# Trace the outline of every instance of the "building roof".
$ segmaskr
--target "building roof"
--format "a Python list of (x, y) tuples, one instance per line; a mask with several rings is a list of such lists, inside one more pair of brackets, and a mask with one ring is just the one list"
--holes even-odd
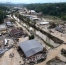
[(45, 25), (50, 23), (49, 22), (40, 22), (41, 25)]
[(11, 32), (13, 34), (18, 33), (18, 32), (22, 33), (22, 31), (18, 29), (12, 29)]
[(35, 12), (35, 10), (30, 10), (31, 12)]
[(57, 27), (54, 28), (60, 32), (64, 32), (63, 31), (61, 28)]
[(19, 45), (25, 54), (27, 58), (28, 57), (29, 57), (43, 50), (43, 47), (40, 43), (33, 39), (34, 40), (30, 40), (20, 43), (19, 44)]
[(12, 26), (14, 25), (10, 22), (6, 22), (6, 23), (8, 26)]
[(7, 27), (4, 25), (0, 25), (0, 30), (6, 30)]
[(39, 18), (31, 18), (34, 20), (39, 20)]
[(29, 29), (30, 30), (34, 30), (31, 26)]
[(6, 26), (4, 25), (0, 25), (0, 28), (6, 28)]

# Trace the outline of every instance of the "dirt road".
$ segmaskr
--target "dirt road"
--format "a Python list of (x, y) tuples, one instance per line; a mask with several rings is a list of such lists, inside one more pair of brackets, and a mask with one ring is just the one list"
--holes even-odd
[(37, 64), (34, 65), (46, 65), (47, 62), (53, 58), (57, 56), (63, 61), (66, 61), (66, 58), (60, 54), (62, 53), (60, 52), (62, 48), (66, 49), (66, 45), (64, 44), (62, 44), (62, 45), (52, 50), (49, 50), (48, 53), (46, 60), (44, 62)]
[[(17, 25), (17, 27), (23, 27), (21, 28), (29, 34), (27, 35), (31, 35), (25, 28), (16, 21), (15, 22)], [(10, 16), (12, 19), (14, 18), (10, 15)]]
[[(0, 57), (0, 65), (18, 65), (23, 64), (22, 56), (21, 58), (20, 56), (16, 49), (13, 48), (9, 50), (5, 52), (5, 53), (2, 57), (1, 59)], [(9, 58), (9, 54), (11, 53), (14, 53), (14, 57), (13, 58)], [(19, 63), (20, 62), (22, 63)]]

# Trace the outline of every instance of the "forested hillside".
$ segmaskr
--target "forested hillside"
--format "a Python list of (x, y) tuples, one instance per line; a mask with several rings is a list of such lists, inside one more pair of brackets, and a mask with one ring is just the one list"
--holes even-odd
[(66, 3), (49, 3), (39, 4), (35, 3), (37, 4), (28, 4), (24, 6), (26, 7), (30, 10), (35, 10), (37, 12), (42, 12), (43, 14), (50, 15), (57, 16), (64, 20), (66, 20)]
[(6, 13), (7, 15), (6, 10), (9, 10), (9, 8), (2, 6), (0, 6), (0, 23), (3, 23), (4, 19), (5, 17), (6, 19)]

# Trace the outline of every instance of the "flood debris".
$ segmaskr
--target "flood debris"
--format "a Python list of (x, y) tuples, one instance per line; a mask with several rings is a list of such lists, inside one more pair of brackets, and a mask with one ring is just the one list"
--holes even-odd
[(10, 53), (9, 56), (9, 58), (13, 58), (14, 57), (14, 53)]

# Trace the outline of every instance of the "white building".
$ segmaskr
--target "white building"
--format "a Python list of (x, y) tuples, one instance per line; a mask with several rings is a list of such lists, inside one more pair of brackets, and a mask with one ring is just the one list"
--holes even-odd
[(0, 30), (6, 30), (7, 29), (6, 25), (0, 25)]
[(46, 25), (50, 23), (48, 22), (41, 22), (38, 24), (42, 25)]
[(35, 14), (36, 13), (35, 10), (30, 10), (31, 15), (32, 14)]

